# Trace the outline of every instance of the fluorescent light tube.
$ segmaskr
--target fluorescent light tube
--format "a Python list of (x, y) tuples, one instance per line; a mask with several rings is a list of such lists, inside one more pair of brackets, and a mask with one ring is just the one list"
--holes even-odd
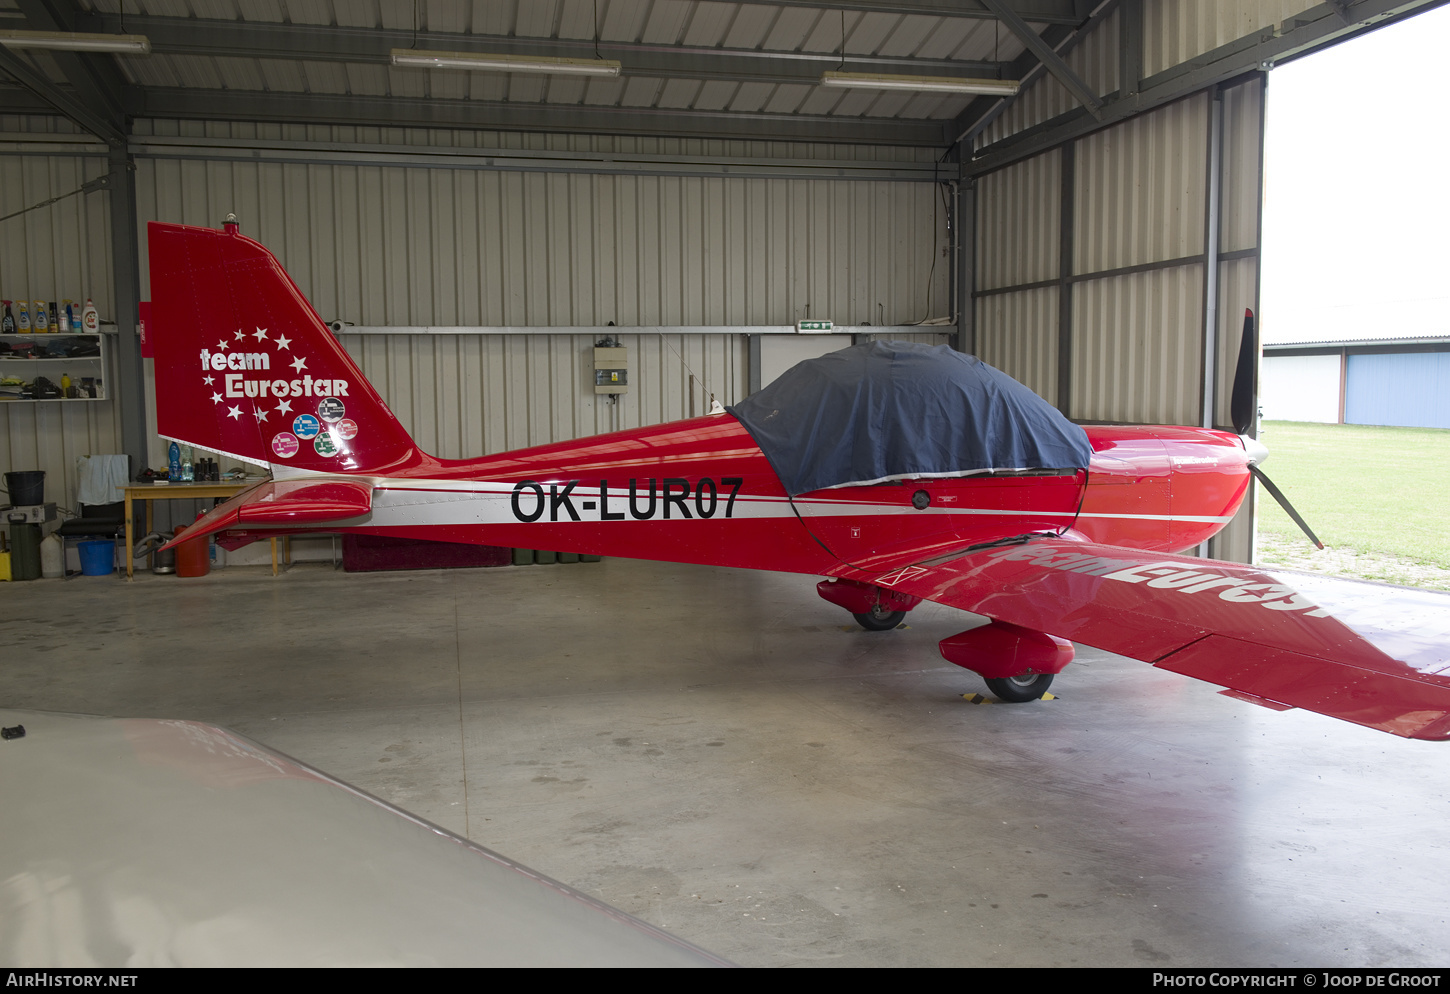
[(395, 66), (513, 72), (601, 76), (616, 77), (620, 75), (621, 63), (613, 60), (579, 59), (556, 57), (398, 49), (391, 49), (391, 64)]
[(1012, 96), (1017, 94), (1020, 88), (1019, 81), (974, 78), (856, 73), (829, 71), (822, 74), (820, 84), (826, 86), (977, 94), (1003, 96)]
[(34, 48), (65, 51), (88, 52), (101, 52), (137, 55), (149, 55), (151, 50), (149, 39), (144, 35), (82, 33), (16, 30), (0, 30), (0, 45), (10, 48)]

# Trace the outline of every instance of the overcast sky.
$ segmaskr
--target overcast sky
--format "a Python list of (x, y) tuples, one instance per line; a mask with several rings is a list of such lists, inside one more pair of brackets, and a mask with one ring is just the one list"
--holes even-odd
[(1269, 77), (1263, 251), (1262, 324), (1264, 341), (1331, 340), (1344, 337), (1409, 337), (1450, 333), (1450, 120), (1444, 88), (1447, 57), (1440, 47), (1450, 34), (1450, 7), (1443, 7), (1272, 70)]

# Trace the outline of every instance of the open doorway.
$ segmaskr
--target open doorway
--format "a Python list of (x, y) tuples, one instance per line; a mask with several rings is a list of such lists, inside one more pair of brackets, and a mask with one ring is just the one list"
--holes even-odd
[(1269, 80), (1263, 226), (1261, 436), (1273, 455), (1267, 469), (1330, 549), (1317, 553), (1273, 501), (1259, 501), (1259, 562), (1450, 590), (1450, 387), (1450, 140), (1440, 92), (1444, 68), (1443, 39), (1450, 37), (1450, 9), (1447, 5), (1276, 68)]

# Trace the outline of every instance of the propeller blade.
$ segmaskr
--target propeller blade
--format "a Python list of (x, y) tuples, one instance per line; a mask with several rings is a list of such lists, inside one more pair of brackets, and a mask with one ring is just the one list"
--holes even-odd
[(1254, 369), (1258, 350), (1255, 332), (1253, 311), (1246, 309), (1241, 342), (1232, 389), (1230, 410), (1232, 422), (1235, 433), (1242, 435), (1247, 433), (1255, 422)]
[(1248, 469), (1252, 474), (1268, 491), (1291, 518), (1301, 529), (1316, 547), (1322, 550), (1324, 546), (1285, 496), (1257, 466), (1249, 465)]

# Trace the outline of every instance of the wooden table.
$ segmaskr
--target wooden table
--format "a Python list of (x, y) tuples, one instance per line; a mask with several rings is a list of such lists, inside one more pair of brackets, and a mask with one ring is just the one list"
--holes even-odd
[[(182, 500), (229, 498), (261, 481), (253, 480), (239, 483), (233, 482), (180, 482), (163, 485), (149, 484), (135, 484), (118, 488), (123, 490), (125, 499), (126, 573), (128, 581), (134, 574), (134, 560), (131, 552), (134, 547), (132, 506), (134, 501), (139, 500), (146, 503), (146, 533), (153, 531), (153, 503), (158, 500)], [(271, 538), (273, 575), (278, 575), (277, 539)], [(284, 541), (284, 559), (288, 551)]]

